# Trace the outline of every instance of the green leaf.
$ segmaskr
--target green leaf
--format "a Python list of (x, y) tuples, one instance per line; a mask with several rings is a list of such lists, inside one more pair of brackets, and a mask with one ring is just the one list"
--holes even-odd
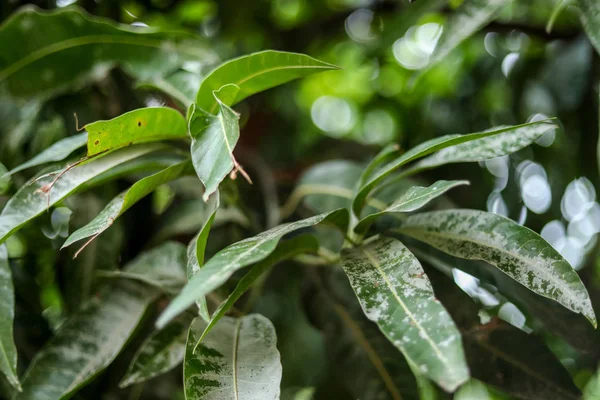
[(546, 347), (544, 338), (535, 334), (528, 334), (501, 320), (494, 319), (485, 325), (481, 324), (478, 314), (479, 308), (462, 290), (449, 279), (432, 269), (427, 269), (428, 273), (436, 294), (451, 315), (463, 334), (463, 342), (472, 377), (498, 388), (515, 398), (543, 400), (550, 399), (578, 399), (578, 391), (570, 374), (552, 352)]
[(87, 140), (87, 132), (83, 132), (83, 133), (71, 136), (58, 141), (28, 161), (14, 168), (5, 174), (7, 175), (11, 175), (19, 171), (46, 163), (50, 162), (61, 161), (68, 157), (72, 152), (86, 144)]
[(589, 381), (586, 385), (583, 392), (583, 400), (592, 400), (600, 398), (600, 368)]
[(118, 386), (124, 388), (131, 385), (141, 383), (172, 370), (183, 362), (185, 354), (187, 337), (190, 324), (192, 319), (189, 314), (185, 314), (173, 321), (160, 331), (156, 331), (146, 339), (136, 353), (131, 362), (125, 376)]
[(203, 45), (186, 33), (162, 32), (154, 28), (134, 27), (118, 24), (106, 19), (93, 17), (78, 8), (73, 8), (45, 11), (32, 7), (25, 7), (15, 14), (0, 27), (0, 52), (4, 55), (0, 62), (0, 86), (6, 86), (12, 95), (28, 98), (35, 96), (46, 96), (75, 86), (92, 78), (102, 77), (113, 65), (119, 65), (128, 73), (139, 79), (146, 80), (175, 70), (186, 61), (210, 63), (215, 61), (214, 55)]
[(205, 328), (206, 322), (199, 318), (195, 319), (190, 328), (187, 344), (184, 367), (184, 383), (186, 399), (191, 400), (207, 398), (218, 400), (267, 400), (279, 398), (282, 372), (279, 353), (276, 346), (277, 339), (274, 327), (268, 319), (258, 314), (251, 314), (237, 319), (225, 316), (205, 338), (194, 353), (194, 347), (200, 334)]
[(359, 302), (343, 271), (336, 269), (329, 273), (327, 283), (314, 299), (314, 309), (317, 314), (317, 323), (323, 328), (326, 339), (327, 358), (332, 363), (332, 381), (339, 382), (355, 399), (374, 400), (380, 399), (403, 400), (419, 400), (417, 384), (414, 376), (406, 360), (397, 349), (382, 333), (376, 324), (366, 318)]
[(184, 70), (179, 70), (166, 77), (157, 76), (148, 81), (138, 83), (137, 87), (144, 89), (158, 89), (180, 103), (184, 108), (188, 108), (192, 104), (200, 86), (200, 76), (194, 73)]
[(471, 379), (457, 391), (454, 398), (456, 400), (510, 400), (510, 397), (502, 393), (487, 385), (482, 382), (475, 379)]
[[(186, 269), (188, 282), (203, 265), (206, 246), (210, 230), (214, 221), (220, 202), (219, 193), (215, 192), (209, 199), (207, 203), (205, 203), (206, 207), (205, 213), (203, 214), (206, 218), (203, 222), (201, 229), (193, 240), (189, 243), (187, 250), (187, 265)], [(205, 297), (201, 297), (197, 302), (201, 316), (207, 321), (210, 319)]]
[(221, 181), (233, 170), (234, 175), (238, 169), (242, 171), (233, 154), (233, 150), (239, 139), (239, 115), (220, 100), (220, 96), (225, 96), (232, 91), (236, 91), (235, 87), (228, 85), (213, 93), (219, 107), (218, 115), (209, 114), (194, 105), (189, 109), (189, 131), (192, 138), (191, 151), (193, 164), (197, 174), (205, 187), (204, 200), (207, 201), (209, 196), (216, 191)]
[(401, 226), (399, 231), (456, 257), (475, 260), (483, 260), (495, 266), (514, 279), (539, 295), (555, 300), (570, 310), (582, 314), (596, 327), (596, 320), (589, 296), (585, 287), (577, 274), (564, 258), (549, 244), (536, 233), (500, 215), (474, 210), (445, 210), (416, 214), (408, 217)]
[(490, 22), (501, 7), (509, 3), (509, 0), (465, 0), (461, 5), (450, 17), (448, 21), (443, 28), (442, 34), (439, 39), (429, 61), (428, 67), (442, 60), (456, 48), (465, 40), (480, 30), (485, 25)]
[(17, 373), (17, 351), (14, 340), (13, 333), (13, 326), (15, 301), (11, 270), (10, 269), (6, 245), (2, 244), (0, 247), (0, 371), (4, 374), (11, 385), (19, 391), (21, 388)]
[(216, 113), (220, 106), (217, 99), (213, 96), (213, 92), (228, 84), (238, 85), (240, 91), (226, 104), (231, 106), (252, 95), (299, 78), (308, 76), (315, 73), (340, 68), (302, 54), (268, 50), (240, 57), (229, 61), (221, 65), (211, 72), (202, 82), (196, 98), (197, 107), (211, 114)]
[(146, 144), (117, 151), (84, 164), (78, 165), (68, 170), (60, 170), (44, 175), (20, 188), (14, 196), (9, 200), (0, 214), (0, 243), (4, 242), (9, 236), (25, 224), (52, 206), (65, 198), (92, 179), (105, 173), (126, 162), (165, 147), (158, 144)]
[(313, 236), (301, 235), (282, 242), (279, 245), (268, 257), (254, 265), (251, 269), (238, 283), (236, 287), (224, 302), (214, 312), (208, 324), (198, 340), (199, 344), (215, 325), (231, 308), (235, 303), (252, 285), (259, 277), (274, 265), (284, 260), (299, 254), (313, 253), (317, 251), (319, 247), (319, 243)]
[(56, 334), (35, 356), (22, 379), (23, 392), (18, 394), (13, 400), (48, 400), (67, 399), (82, 386), (105, 368), (114, 360), (135, 330), (150, 303), (154, 300), (159, 292), (155, 289), (138, 282), (128, 281), (121, 281), (106, 288), (83, 309), (71, 317), (64, 323)]
[(434, 199), (442, 195), (452, 188), (462, 185), (468, 185), (469, 181), (448, 181), (440, 180), (428, 187), (416, 186), (411, 187), (399, 198), (383, 211), (371, 214), (361, 220), (354, 229), (356, 233), (363, 234), (367, 231), (372, 222), (379, 217), (387, 214), (404, 213), (414, 211), (424, 206)]
[(600, 54), (600, 4), (594, 0), (578, 0), (578, 4), (581, 10), (581, 19), (583, 27), (590, 41), (593, 45), (598, 53)]
[(464, 357), (460, 334), (454, 323), (441, 304), (436, 299), (428, 279), (418, 261), (403, 244), (395, 239), (387, 238), (379, 238), (359, 248), (343, 250), (342, 255), (342, 265), (367, 317), (376, 323), (389, 340), (403, 353), (409, 362), (417, 366), (421, 372), (433, 380), (450, 393), (469, 379), (469, 371)]
[(186, 260), (186, 252), (185, 248), (182, 244), (174, 242), (167, 242), (141, 255), (137, 258), (128, 264), (127, 269), (123, 271), (119, 270), (113, 271), (99, 271), (99, 275), (103, 277), (125, 278), (134, 280), (145, 283), (167, 292), (176, 292), (182, 288), (186, 282), (185, 270)]
[(556, 125), (541, 121), (543, 123), (530, 126), (525, 126), (514, 132), (509, 131), (489, 137), (485, 137), (453, 146), (445, 148), (426, 158), (418, 162), (410, 169), (410, 173), (414, 173), (446, 164), (468, 162), (477, 162), (510, 154), (530, 145), (545, 134), (554, 129), (558, 128)]
[[(492, 154), (508, 154), (528, 145), (554, 127), (544, 121), (541, 121), (506, 127), (494, 128), (481, 132), (463, 135), (453, 134), (431, 139), (416, 146), (376, 171), (367, 182), (361, 185), (353, 202), (353, 210), (355, 214), (359, 215), (371, 191), (392, 173), (406, 164), (440, 150), (465, 143), (475, 142), (474, 146), (468, 146), (471, 150), (485, 144), (484, 151), (478, 152), (478, 160), (484, 157), (498, 157)], [(427, 167), (434, 166), (435, 162), (440, 162), (444, 159), (456, 160), (458, 156), (467, 157), (462, 146), (457, 154), (452, 150), (448, 150), (443, 157), (439, 158), (435, 154), (433, 159), (427, 163)], [(491, 141), (481, 142), (476, 141), (489, 136)], [(499, 147), (490, 147), (494, 145)]]
[[(190, 173), (192, 169), (190, 161), (185, 161), (169, 167), (159, 172), (144, 178), (137, 182), (128, 189), (117, 196), (90, 222), (70, 235), (61, 248), (65, 248), (78, 241), (90, 237), (95, 238), (110, 227), (114, 222), (118, 218), (126, 211), (139, 201), (158, 187), (165, 183)], [(87, 241), (75, 255), (76, 257), (90, 241)]]
[(384, 164), (388, 163), (398, 156), (400, 148), (397, 144), (390, 144), (382, 149), (369, 163), (365, 169), (361, 173), (359, 181), (359, 187), (366, 183), (371, 175)]
[(183, 138), (187, 137), (187, 129), (185, 120), (181, 113), (174, 109), (165, 107), (149, 107), (135, 110), (128, 112), (110, 120), (93, 122), (85, 126), (88, 132), (87, 148), (89, 157), (105, 152), (134, 144), (148, 142)]
[(196, 300), (209, 293), (220, 286), (237, 270), (262, 260), (271, 254), (276, 248), (281, 238), (287, 234), (322, 223), (332, 223), (345, 232), (348, 221), (348, 213), (344, 210), (337, 210), (332, 212), (315, 216), (294, 222), (281, 225), (231, 245), (220, 251), (207, 262), (192, 278), (177, 297), (172, 301), (157, 320), (157, 327), (163, 327), (171, 319), (191, 305)]

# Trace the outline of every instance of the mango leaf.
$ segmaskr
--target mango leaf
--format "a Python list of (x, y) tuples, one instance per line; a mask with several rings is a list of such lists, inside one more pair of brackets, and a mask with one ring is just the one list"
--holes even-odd
[(231, 308), (235, 303), (252, 285), (259, 277), (275, 264), (299, 254), (313, 253), (317, 251), (319, 246), (318, 242), (313, 236), (301, 235), (282, 242), (279, 245), (268, 257), (254, 265), (251, 269), (238, 283), (235, 289), (221, 305), (215, 311), (210, 319), (208, 324), (198, 340), (199, 344), (215, 325)]
[(308, 76), (318, 72), (339, 69), (339, 67), (320, 61), (306, 55), (295, 53), (268, 50), (240, 57), (229, 61), (219, 66), (208, 75), (202, 82), (196, 98), (197, 107), (211, 114), (216, 113), (220, 106), (217, 99), (213, 96), (213, 92), (228, 84), (239, 86), (239, 91), (226, 105), (231, 106), (252, 95), (299, 78)]
[(541, 123), (543, 124), (523, 128), (518, 131), (518, 135), (509, 131), (501, 134), (472, 141), (445, 148), (426, 158), (418, 162), (411, 168), (410, 172), (414, 173), (439, 166), (452, 163), (471, 162), (477, 162), (506, 155), (517, 151), (529, 145), (550, 131), (557, 128), (555, 124)]
[(2, 244), (0, 247), (0, 341), (0, 371), (4, 374), (11, 385), (18, 390), (22, 390), (21, 389), (17, 373), (17, 351), (14, 340), (13, 333), (14, 308), (15, 304), (14, 293), (11, 270), (10, 269), (6, 245)]
[[(144, 197), (152, 192), (159, 186), (184, 175), (190, 173), (192, 169), (190, 161), (185, 161), (169, 167), (157, 173), (144, 178), (137, 182), (128, 189), (117, 196), (91, 221), (85, 226), (79, 229), (69, 236), (60, 249), (64, 248), (74, 243), (85, 238), (92, 237), (92, 240), (98, 236), (112, 225), (116, 219)], [(90, 241), (89, 241), (81, 247), (80, 252)], [(75, 256), (79, 255), (78, 251)]]
[(600, 21), (599, 17), (600, 13), (600, 4), (594, 0), (578, 0), (578, 4), (581, 11), (581, 19), (583, 27), (590, 41), (593, 45), (598, 53), (600, 54)]
[(585, 387), (583, 392), (583, 396), (582, 400), (592, 400), (600, 398), (600, 368), (588, 382)]
[[(463, 135), (451, 134), (429, 140), (418, 145), (382, 167), (373, 174), (358, 190), (352, 206), (354, 213), (359, 215), (370, 193), (377, 185), (390, 176), (390, 174), (406, 164), (440, 150), (487, 137), (497, 138), (499, 141), (485, 142), (497, 146), (495, 154), (508, 154), (528, 145), (554, 127), (544, 121), (538, 121), (514, 126), (495, 128), (481, 132)], [(479, 156), (483, 157), (487, 154), (492, 154), (492, 151), (486, 151)], [(479, 142), (477, 146), (483, 144)]]
[(404, 400), (419, 400), (417, 384), (406, 360), (382, 333), (376, 324), (366, 318), (344, 272), (336, 269), (331, 271), (327, 277), (325, 290), (319, 290), (319, 295), (314, 297), (315, 322), (323, 329), (326, 340), (326, 357), (333, 363), (332, 380), (341, 385), (356, 399), (373, 400), (381, 399)]
[(186, 110), (193, 103), (199, 88), (201, 79), (199, 75), (185, 70), (179, 70), (166, 77), (157, 76), (148, 81), (139, 82), (137, 86), (138, 88), (147, 89), (158, 89), (180, 103)]
[(544, 343), (545, 339), (534, 333), (528, 334), (501, 320), (493, 319), (486, 325), (482, 325), (478, 315), (479, 307), (458, 286), (435, 270), (427, 269), (427, 273), (430, 278), (436, 294), (451, 315), (463, 334), (463, 342), (471, 373), (474, 378), (499, 389), (515, 398), (536, 400), (559, 399), (568, 399), (575, 400), (579, 398), (577, 389), (570, 374)]
[(87, 132), (83, 132), (83, 133), (71, 136), (58, 141), (28, 161), (14, 168), (4, 175), (11, 175), (19, 171), (36, 166), (38, 166), (50, 162), (61, 161), (68, 157), (72, 152), (86, 144), (87, 140)]
[(454, 400), (510, 400), (510, 397), (491, 387), (482, 382), (475, 379), (471, 379), (465, 384), (455, 393)]
[[(189, 281), (193, 276), (203, 265), (206, 246), (210, 230), (220, 204), (219, 192), (215, 192), (209, 199), (207, 203), (205, 203), (207, 207), (203, 215), (206, 217), (200, 230), (194, 239), (189, 243), (187, 251), (187, 280)], [(210, 319), (209, 313), (205, 297), (202, 297), (197, 300), (197, 304), (199, 308), (200, 315), (207, 321)]]
[(205, 187), (203, 198), (206, 202), (209, 196), (216, 191), (221, 181), (232, 171), (242, 170), (234, 157), (233, 150), (239, 138), (239, 115), (220, 100), (220, 96), (226, 97), (229, 92), (238, 90), (229, 85), (220, 89), (213, 94), (219, 106), (219, 112), (216, 116), (207, 113), (193, 104), (188, 113), (189, 131), (192, 138), (191, 151), (193, 164), (197, 174)]
[(589, 296), (585, 287), (577, 274), (569, 264), (555, 249), (536, 233), (500, 215), (474, 210), (445, 210), (416, 214), (408, 217), (402, 224), (398, 231), (426, 243), (444, 252), (460, 258), (485, 261), (500, 269), (509, 276), (539, 295), (555, 300), (570, 310), (582, 314), (596, 327), (596, 320)]
[(347, 228), (348, 214), (345, 210), (337, 210), (332, 212), (278, 226), (254, 236), (233, 244), (220, 251), (207, 262), (192, 278), (177, 297), (172, 301), (157, 320), (157, 327), (163, 327), (170, 320), (188, 307), (196, 300), (209, 293), (225, 282), (237, 270), (262, 260), (271, 254), (276, 248), (281, 238), (287, 234), (322, 223), (330, 223), (339, 227), (343, 232)]
[(191, 400), (207, 398), (218, 400), (267, 400), (279, 398), (282, 372), (279, 352), (276, 346), (276, 332), (271, 322), (260, 314), (252, 314), (236, 319), (225, 316), (204, 339), (194, 353), (195, 344), (207, 323), (199, 318), (195, 319), (190, 328), (187, 343), (184, 367), (184, 385), (186, 399)]
[(156, 331), (146, 339), (136, 353), (131, 362), (125, 376), (118, 386), (124, 388), (131, 385), (143, 382), (165, 373), (173, 369), (182, 363), (185, 355), (187, 335), (192, 319), (190, 314), (185, 314), (173, 321), (160, 331)]
[(68, 319), (61, 327), (57, 333), (35, 356), (22, 379), (23, 392), (18, 394), (13, 400), (52, 400), (68, 398), (88, 381), (105, 368), (114, 360), (136, 328), (149, 304), (155, 299), (158, 291), (138, 282), (122, 281), (105, 290), (85, 308)]
[(187, 129), (184, 117), (175, 109), (164, 107), (150, 107), (131, 111), (107, 121), (96, 121), (85, 126), (88, 132), (87, 148), (89, 157), (111, 150), (139, 143), (183, 138), (187, 137)]
[[(2, 58), (0, 62), (0, 87), (5, 86), (12, 95), (27, 98), (35, 96), (45, 96), (68, 89), (91, 78), (102, 77), (113, 65), (120, 65), (126, 72), (139, 79), (145, 80), (164, 75), (176, 69), (189, 59), (197, 62), (212, 63), (216, 58), (206, 47), (185, 33), (166, 33), (156, 29), (116, 24), (110, 20), (91, 16), (78, 8), (73, 8), (43, 11), (34, 7), (24, 7), (0, 27), (0, 38)], [(11, 43), (19, 43), (18, 47), (12, 46)]]
[(422, 373), (434, 381), (447, 391), (451, 392), (469, 379), (469, 372), (464, 356), (460, 333), (442, 305), (436, 300), (430, 283), (417, 259), (400, 241), (390, 238), (379, 238), (364, 246), (343, 251), (341, 263), (360, 302), (366, 316), (376, 323), (389, 340), (403, 353), (409, 362), (417, 366)]
[(354, 229), (356, 233), (363, 234), (367, 231), (371, 223), (379, 217), (391, 213), (404, 213), (414, 211), (424, 206), (434, 199), (442, 195), (452, 188), (462, 185), (468, 185), (469, 181), (448, 181), (440, 180), (428, 187), (414, 186), (408, 189), (402, 196), (383, 211), (369, 215), (361, 220)]
[(20, 188), (17, 192), (6, 204), (0, 215), (0, 243), (4, 242), (8, 237), (22, 226), (52, 206), (65, 198), (92, 179), (126, 162), (165, 147), (158, 144), (147, 144), (117, 151), (89, 162), (74, 167), (68, 170), (59, 170), (42, 176)]
[(485, 25), (490, 22), (501, 7), (509, 3), (509, 0), (465, 0), (455, 12), (451, 16), (443, 28), (442, 33), (430, 58), (428, 67), (442, 60), (466, 39), (480, 30)]
[(384, 164), (388, 163), (398, 156), (400, 148), (397, 144), (390, 144), (385, 147), (371, 160), (367, 166), (362, 172), (359, 181), (359, 187), (366, 183), (372, 174)]
[(99, 275), (103, 277), (125, 278), (135, 280), (147, 284), (164, 291), (171, 292), (176, 292), (182, 288), (186, 282), (185, 272), (186, 256), (185, 248), (182, 244), (175, 242), (166, 242), (148, 252), (144, 253), (128, 264), (127, 270), (105, 271), (99, 271)]

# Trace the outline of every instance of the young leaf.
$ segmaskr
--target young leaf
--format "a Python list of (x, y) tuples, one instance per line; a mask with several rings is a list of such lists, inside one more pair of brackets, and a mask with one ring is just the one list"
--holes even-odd
[(128, 264), (127, 271), (118, 270), (114, 271), (99, 271), (100, 275), (104, 277), (126, 278), (139, 281), (155, 287), (161, 290), (169, 292), (176, 292), (182, 288), (186, 282), (185, 272), (186, 254), (185, 248), (182, 244), (175, 242), (167, 242), (143, 254)]
[(239, 138), (239, 115), (219, 99), (221, 95), (225, 97), (231, 91), (237, 91), (234, 86), (226, 86), (213, 93), (219, 107), (218, 115), (209, 114), (194, 105), (190, 109), (188, 115), (189, 131), (192, 138), (191, 151), (193, 164), (197, 174), (205, 187), (204, 200), (207, 201), (209, 196), (216, 191), (221, 181), (234, 169), (234, 173), (241, 168), (234, 157), (233, 152)]
[(192, 319), (189, 314), (185, 314), (173, 321), (160, 331), (156, 331), (145, 340), (133, 358), (129, 366), (127, 373), (118, 386), (124, 388), (131, 385), (141, 383), (172, 370), (183, 362), (186, 348), (186, 341), (190, 324)]
[(268, 50), (240, 57), (229, 61), (221, 65), (211, 72), (202, 82), (196, 98), (196, 106), (211, 114), (217, 113), (219, 106), (217, 99), (213, 96), (213, 92), (228, 84), (236, 85), (240, 89), (227, 105), (231, 106), (254, 94), (288, 82), (292, 80), (328, 70), (339, 69), (339, 67), (323, 62), (302, 54)]
[[(66, 247), (80, 240), (90, 237), (95, 238), (110, 227), (114, 222), (118, 218), (126, 211), (144, 197), (161, 185), (191, 172), (192, 168), (190, 161), (184, 161), (184, 162), (173, 165), (157, 173), (144, 178), (137, 182), (128, 189), (117, 196), (91, 221), (85, 226), (72, 233), (62, 246), (61, 249)], [(80, 251), (90, 242), (89, 241), (81, 247)], [(78, 250), (75, 256), (79, 254)]]
[[(28, 98), (48, 95), (64, 90), (88, 79), (103, 76), (110, 67), (118, 64), (134, 77), (145, 80), (171, 72), (189, 60), (213, 63), (216, 57), (201, 43), (190, 41), (191, 37), (184, 33), (166, 33), (156, 29), (123, 25), (101, 18), (93, 17), (77, 8), (44, 11), (33, 7), (25, 7), (15, 14), (0, 27), (0, 47), (3, 57), (0, 61), (0, 86), (6, 86), (12, 95)], [(11, 45), (19, 42), (19, 46)]]
[(19, 391), (21, 388), (17, 373), (17, 350), (14, 342), (13, 331), (14, 309), (15, 304), (13, 283), (12, 282), (12, 276), (9, 264), (7, 249), (5, 243), (0, 246), (0, 370), (5, 376), (10, 384)]
[(184, 117), (175, 109), (164, 107), (149, 107), (135, 110), (128, 112), (110, 120), (93, 122), (84, 126), (88, 132), (87, 148), (89, 157), (111, 150), (139, 143), (183, 138), (187, 137), (187, 129)]
[(268, 257), (254, 265), (251, 269), (239, 282), (234, 290), (222, 304), (215, 311), (210, 319), (208, 324), (198, 340), (199, 344), (215, 325), (235, 303), (261, 275), (274, 265), (284, 260), (299, 254), (313, 253), (318, 250), (319, 244), (317, 240), (312, 236), (302, 235), (283, 241), (279, 245)]
[(53, 338), (37, 353), (22, 379), (23, 392), (18, 394), (13, 400), (55, 400), (69, 397), (89, 380), (109, 365), (119, 353), (139, 323), (146, 309), (159, 292), (139, 282), (121, 281), (104, 291), (85, 308), (68, 319)]
[(372, 174), (383, 164), (385, 164), (391, 161), (399, 155), (400, 147), (396, 144), (390, 144), (382, 149), (369, 163), (366, 168), (362, 170), (359, 181), (359, 187), (366, 183)]
[[(416, 146), (376, 171), (358, 190), (353, 202), (352, 208), (355, 214), (359, 215), (372, 189), (388, 177), (393, 172), (410, 162), (426, 156), (439, 150), (487, 137), (496, 137), (496, 135), (507, 134), (499, 137), (503, 139), (499, 142), (494, 142), (498, 145), (510, 145), (510, 150), (515, 151), (532, 143), (536, 139), (530, 139), (533, 137), (537, 138), (541, 136), (554, 126), (543, 121), (541, 121), (506, 127), (495, 128), (481, 132), (463, 135), (452, 134), (432, 139), (422, 143)], [(508, 152), (502, 152), (502, 154), (508, 154)]]
[(583, 400), (592, 400), (600, 398), (600, 368), (590, 379), (586, 385), (583, 392)]
[(598, 53), (600, 53), (600, 20), (598, 16), (600, 15), (600, 4), (594, 0), (578, 0), (578, 4), (581, 10), (581, 19), (583, 27), (590, 41), (593, 45)]
[(190, 328), (187, 343), (184, 367), (184, 386), (186, 399), (191, 400), (210, 398), (221, 400), (279, 400), (282, 371), (279, 352), (276, 346), (276, 332), (271, 322), (260, 314), (251, 314), (237, 319), (225, 316), (205, 338), (194, 353), (194, 348), (200, 334), (205, 328), (206, 322), (199, 318), (195, 319)]
[(57, 161), (61, 161), (68, 157), (72, 152), (86, 144), (87, 140), (87, 131), (79, 134), (68, 137), (58, 141), (28, 161), (14, 168), (5, 174), (7, 175), (11, 175), (19, 171), (46, 163)]
[(438, 41), (429, 61), (428, 67), (444, 59), (450, 52), (456, 48), (466, 39), (480, 30), (486, 24), (491, 21), (493, 17), (500, 8), (508, 3), (508, 0), (465, 0), (461, 5), (451, 16), (449, 20), (443, 28), (442, 34)]
[(0, 243), (4, 242), (8, 237), (22, 226), (46, 210), (51, 206), (62, 200), (92, 179), (110, 171), (121, 164), (165, 147), (163, 145), (155, 144), (146, 144), (117, 151), (84, 164), (79, 165), (67, 170), (59, 170), (45, 175), (23, 186), (6, 204), (0, 215)]
[(491, 213), (473, 210), (446, 210), (415, 214), (404, 220), (399, 231), (456, 257), (475, 260), (483, 260), (495, 266), (514, 279), (539, 295), (555, 300), (570, 310), (582, 314), (596, 327), (596, 320), (589, 296), (585, 287), (577, 274), (569, 264), (555, 249), (536, 233), (503, 216)]
[(362, 234), (366, 232), (373, 221), (383, 215), (394, 213), (404, 213), (414, 211), (424, 206), (434, 199), (442, 195), (452, 188), (462, 185), (468, 185), (469, 181), (448, 181), (440, 180), (428, 187), (414, 186), (408, 189), (402, 196), (383, 211), (371, 214), (361, 220), (354, 229), (356, 233)]
[(460, 334), (454, 323), (441, 304), (436, 300), (428, 279), (418, 261), (403, 244), (395, 239), (387, 238), (379, 238), (372, 242), (359, 248), (343, 250), (342, 255), (342, 265), (367, 317), (376, 323), (389, 340), (403, 353), (409, 362), (417, 366), (421, 372), (433, 380), (450, 393), (469, 379), (469, 371), (464, 357)]
[(192, 278), (177, 297), (172, 301), (157, 320), (157, 327), (162, 327), (170, 320), (188, 307), (196, 300), (209, 293), (221, 285), (237, 270), (262, 260), (271, 254), (276, 248), (281, 238), (287, 234), (322, 223), (331, 223), (339, 227), (344, 232), (348, 222), (348, 213), (344, 210), (337, 210), (332, 212), (315, 216), (294, 222), (281, 225), (261, 233), (258, 235), (233, 244), (220, 251), (207, 262)]

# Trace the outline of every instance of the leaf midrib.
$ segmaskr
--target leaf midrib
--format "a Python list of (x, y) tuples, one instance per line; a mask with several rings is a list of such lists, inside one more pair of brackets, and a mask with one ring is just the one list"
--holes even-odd
[(235, 400), (238, 400), (238, 384), (237, 379), (238, 381), (237, 370), (238, 359), (239, 341), (239, 337), (241, 326), (242, 319), (237, 319), (235, 324), (234, 331), (233, 345), (232, 364), (233, 373), (232, 375), (233, 383), (233, 387)]
[(431, 338), (428, 333), (417, 320), (414, 315), (402, 300), (398, 294), (377, 260), (369, 251), (363, 248), (362, 250), (370, 262), (377, 270), (394, 296), (397, 301), (404, 310), (414, 324), (432, 348), (439, 360), (448, 366), (448, 360), (439, 349), (436, 344)]

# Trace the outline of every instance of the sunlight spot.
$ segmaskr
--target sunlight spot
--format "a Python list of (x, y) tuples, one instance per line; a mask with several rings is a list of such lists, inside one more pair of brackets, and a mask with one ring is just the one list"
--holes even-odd
[(501, 65), (501, 69), (504, 76), (508, 78), (509, 75), (519, 58), (519, 54), (517, 53), (509, 53), (503, 60)]
[(376, 38), (376, 35), (372, 31), (371, 27), (374, 17), (373, 11), (366, 9), (358, 9), (351, 13), (345, 21), (345, 29), (349, 37), (353, 40), (360, 43), (366, 43)]
[(321, 96), (313, 104), (311, 108), (311, 116), (314, 124), (320, 129), (336, 137), (342, 136), (351, 130), (355, 122), (354, 112), (349, 102), (344, 99), (331, 96)]
[(432, 22), (419, 26), (409, 28), (405, 35), (394, 42), (392, 49), (395, 57), (399, 64), (408, 69), (415, 70), (426, 67), (433, 52), (442, 33), (443, 29), (441, 25)]

